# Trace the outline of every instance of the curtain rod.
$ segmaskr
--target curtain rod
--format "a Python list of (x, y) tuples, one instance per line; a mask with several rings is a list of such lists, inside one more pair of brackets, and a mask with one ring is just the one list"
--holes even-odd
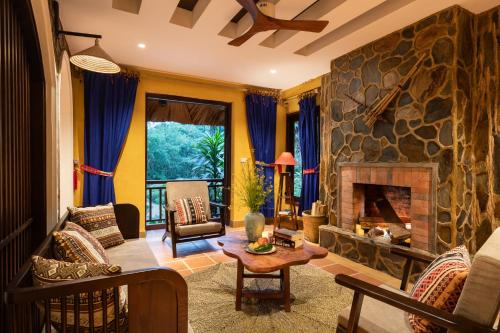
[(307, 91), (293, 95), (285, 99), (284, 98), (285, 103), (288, 103), (289, 100), (298, 99), (299, 99), (305, 96), (315, 94), (319, 94), (321, 91), (321, 87), (316, 87), (318, 88), (311, 89)]

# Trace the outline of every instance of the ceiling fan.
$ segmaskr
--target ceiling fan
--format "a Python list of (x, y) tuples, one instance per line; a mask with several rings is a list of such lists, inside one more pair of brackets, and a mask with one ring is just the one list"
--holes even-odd
[(275, 5), (271, 0), (259, 0), (256, 4), (254, 0), (235, 0), (244, 8), (245, 8), (252, 17), (254, 22), (251, 28), (241, 36), (228, 43), (229, 45), (236, 46), (240, 46), (256, 34), (260, 32), (271, 30), (292, 30), (314, 32), (320, 32), (328, 25), (329, 21), (299, 20), (284, 20), (273, 18)]

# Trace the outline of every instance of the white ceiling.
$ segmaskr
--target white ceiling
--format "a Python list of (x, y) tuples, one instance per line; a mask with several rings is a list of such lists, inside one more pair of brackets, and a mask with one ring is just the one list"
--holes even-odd
[[(384, 2), (397, 2), (402, 0), (347, 0), (321, 18), (331, 22), (321, 34), (300, 32), (274, 49), (258, 45), (271, 35), (272, 31), (258, 34), (240, 47), (226, 45), (231, 40), (218, 34), (242, 7), (234, 0), (211, 0), (192, 29), (169, 23), (179, 0), (143, 0), (139, 15), (113, 9), (111, 5), (112, 0), (60, 0), (61, 20), (65, 30), (102, 34), (101, 46), (119, 63), (156, 70), (245, 84), (282, 89), (289, 88), (328, 72), (331, 60), (367, 43), (390, 33), (440, 10), (457, 4), (477, 14), (500, 4), (500, 0), (413, 0), (399, 9), (389, 13), (308, 56), (299, 55), (295, 52), (324, 35)], [(311, 0), (280, 0), (276, 6), (276, 18), (291, 19), (315, 1)], [(77, 52), (92, 45), (92, 39), (67, 36), (71, 52)], [(137, 43), (147, 44), (145, 49), (138, 49)], [(277, 69), (277, 74), (271, 74), (269, 69)]]

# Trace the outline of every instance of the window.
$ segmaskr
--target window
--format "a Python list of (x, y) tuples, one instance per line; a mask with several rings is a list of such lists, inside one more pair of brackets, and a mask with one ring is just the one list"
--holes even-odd
[(296, 165), (291, 172), (293, 172), (292, 184), (293, 188), (293, 194), (297, 201), (301, 197), (302, 181), (302, 160), (300, 146), (299, 116), (298, 112), (287, 116), (287, 127), (286, 150), (292, 152), (296, 161)]

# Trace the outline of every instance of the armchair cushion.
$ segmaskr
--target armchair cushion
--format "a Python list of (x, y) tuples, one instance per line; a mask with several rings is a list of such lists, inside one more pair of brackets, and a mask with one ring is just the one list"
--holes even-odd
[(202, 198), (205, 212), (208, 221), (211, 219), (211, 213), (209, 205), (210, 200), (209, 198), (208, 185), (206, 181), (178, 181), (174, 182), (166, 182), (166, 203), (169, 208), (174, 208), (175, 206), (174, 201), (177, 199), (187, 198), (199, 196)]
[(176, 212), (175, 216), (175, 220), (176, 224), (185, 225), (199, 224), (207, 222), (207, 216), (204, 207), (204, 203), (202, 197), (198, 196), (188, 198), (182, 198), (174, 200), (175, 208)]
[[(469, 254), (465, 246), (459, 246), (441, 255), (437, 258), (424, 270), (412, 289), (411, 296), (414, 299), (442, 310), (452, 313), (456, 306), (469, 272), (470, 266), (470, 261)], [(414, 314), (409, 314), (409, 320), (410, 324), (416, 333), (437, 332), (441, 329), (435, 324)]]
[[(409, 324), (407, 313), (397, 308), (369, 297), (364, 297), (357, 333), (400, 333), (413, 332)], [(347, 328), (350, 314), (350, 306), (342, 310), (338, 317), (338, 325), (344, 328)], [(389, 287), (384, 287), (394, 292), (407, 296), (409, 296), (403, 292)]]
[(500, 228), (497, 228), (474, 256), (471, 269), (457, 305), (454, 314), (455, 314), (466, 318), (491, 328), (497, 319), (500, 301)]
[(124, 243), (124, 239), (116, 222), (116, 218), (112, 204), (107, 205), (81, 208), (77, 207), (68, 207), (70, 214), (70, 221), (75, 223), (81, 226), (89, 232), (102, 244), (104, 248), (107, 248)]
[(178, 235), (182, 237), (187, 236), (193, 236), (205, 234), (211, 234), (220, 233), (222, 226), (220, 222), (208, 222), (202, 224), (182, 225), (178, 225), (175, 227), (175, 231)]

